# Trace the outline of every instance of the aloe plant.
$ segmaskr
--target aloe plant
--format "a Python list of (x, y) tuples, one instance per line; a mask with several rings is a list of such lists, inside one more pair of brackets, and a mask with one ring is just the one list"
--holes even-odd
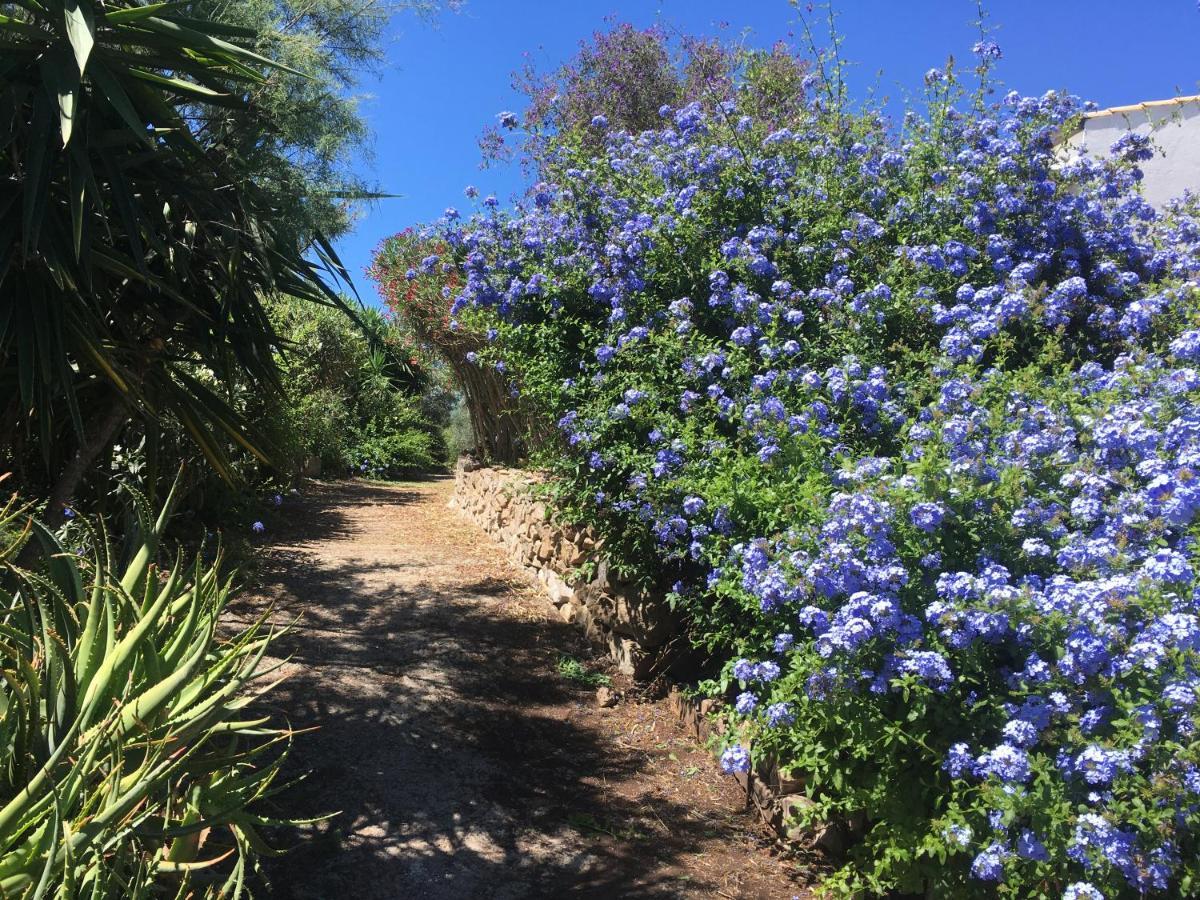
[[(72, 552), (13, 499), (0, 509), (0, 569), (0, 897), (134, 897), (155, 894), (239, 896), (245, 890), (246, 876), (260, 854), (272, 852), (259, 833), (266, 821), (253, 806), (272, 790), (291, 734), (248, 712), (271, 673), (262, 663), (272, 634), (262, 619), (230, 636), (217, 623), (230, 595), (230, 580), (213, 564), (176, 557), (169, 567), (155, 563), (171, 500), (155, 519), (139, 498), (140, 536), (127, 564), (121, 566), (101, 525), (92, 530), (91, 550)], [(28, 541), (37, 552), (20, 552)]]

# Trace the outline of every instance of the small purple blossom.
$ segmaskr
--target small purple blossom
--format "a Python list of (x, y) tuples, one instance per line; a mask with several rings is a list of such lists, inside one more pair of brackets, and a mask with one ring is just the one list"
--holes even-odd
[(722, 755), (720, 762), (722, 770), (727, 774), (744, 773), (749, 772), (751, 767), (751, 760), (749, 752), (740, 745), (734, 745), (725, 750)]

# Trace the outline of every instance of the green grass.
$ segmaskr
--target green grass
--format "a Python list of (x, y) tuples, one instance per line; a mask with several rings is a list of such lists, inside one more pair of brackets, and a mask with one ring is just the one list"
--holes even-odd
[(589, 687), (606, 686), (611, 684), (611, 678), (604, 674), (591, 672), (577, 659), (568, 655), (562, 655), (558, 662), (558, 672), (566, 679), (574, 683)]
[(621, 825), (615, 822), (598, 818), (590, 813), (582, 812), (568, 814), (568, 824), (581, 834), (606, 835), (622, 841), (634, 841), (646, 839), (650, 836), (633, 824)]

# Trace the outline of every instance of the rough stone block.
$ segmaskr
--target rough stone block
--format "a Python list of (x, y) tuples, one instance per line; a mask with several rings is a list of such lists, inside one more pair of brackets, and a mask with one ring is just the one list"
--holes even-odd
[(775, 801), (774, 796), (769, 787), (761, 778), (755, 776), (750, 782), (748, 794), (750, 798), (755, 804), (761, 808), (768, 808), (773, 806)]
[(800, 826), (797, 822), (798, 817), (811, 807), (812, 803), (808, 798), (801, 795), (789, 795), (781, 798), (779, 804), (782, 821), (783, 834), (789, 841), (798, 842), (811, 835), (813, 829)]
[(564, 537), (560, 546), (559, 555), (560, 562), (565, 568), (572, 569), (582, 564), (586, 557), (586, 555), (582, 548)]
[(613, 593), (613, 618), (611, 624), (614, 630), (631, 637), (647, 648), (660, 646), (678, 632), (678, 618), (663, 598), (655, 596), (646, 591), (629, 588)]
[[(564, 620), (578, 625), (593, 639), (605, 644), (621, 671), (640, 679), (653, 675), (658, 659), (653, 650), (666, 642), (676, 624), (668, 608), (643, 592), (626, 590), (614, 599), (607, 560), (591, 554), (604, 544), (590, 527), (582, 528), (555, 522), (546, 502), (532, 498), (530, 485), (543, 480), (536, 475), (495, 467), (483, 467), (469, 459), (461, 459), (456, 466), (455, 502), (460, 512), (474, 520), (503, 546), (510, 560), (539, 579)], [(570, 583), (568, 574), (588, 561), (589, 555), (597, 561), (597, 574), (589, 583)]]
[(806, 781), (802, 773), (785, 774), (785, 773), (776, 769), (776, 789), (779, 794), (784, 795), (798, 794), (804, 790)]
[(576, 598), (575, 593), (570, 586), (549, 568), (543, 568), (538, 575), (544, 575), (544, 583), (551, 600), (557, 605), (569, 602), (574, 602)]

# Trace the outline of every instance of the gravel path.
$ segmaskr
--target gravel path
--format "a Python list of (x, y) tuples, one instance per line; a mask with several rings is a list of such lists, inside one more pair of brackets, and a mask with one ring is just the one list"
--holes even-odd
[(335, 816), (284, 837), (296, 849), (266, 865), (271, 897), (382, 899), (386, 898), (665, 897), (789, 898), (807, 894), (796, 879), (795, 864), (780, 858), (705, 750), (696, 746), (672, 720), (664, 702), (638, 698), (617, 678), (629, 694), (615, 709), (598, 709), (593, 690), (562, 677), (558, 662), (566, 652), (596, 671), (605, 668), (570, 627), (547, 617), (547, 607), (482, 532), (446, 508), (453, 482), (438, 479), (398, 486), (351, 482), (312, 485), (268, 523), (271, 540), (257, 584), (231, 612), (241, 620), (272, 604), (274, 620), (298, 622), (277, 644), (288, 678), (270, 697), (270, 706), (300, 730), (288, 766), (308, 778), (278, 798), (279, 813), (301, 817)]

